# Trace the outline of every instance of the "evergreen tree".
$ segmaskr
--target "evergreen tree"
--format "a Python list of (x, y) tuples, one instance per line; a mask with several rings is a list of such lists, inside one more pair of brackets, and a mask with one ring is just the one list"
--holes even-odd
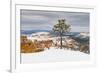
[(54, 25), (53, 30), (53, 31), (59, 35), (60, 37), (60, 47), (62, 50), (62, 38), (64, 34), (64, 33), (69, 32), (71, 28), (70, 27), (69, 23), (68, 22), (67, 23), (65, 19), (62, 19), (58, 20), (58, 23)]

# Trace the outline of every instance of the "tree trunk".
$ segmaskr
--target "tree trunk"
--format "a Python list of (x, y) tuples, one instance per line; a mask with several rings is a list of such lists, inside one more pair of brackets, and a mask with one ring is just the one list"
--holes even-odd
[(61, 50), (62, 48), (62, 35), (61, 37)]
[(62, 50), (62, 33), (60, 33), (60, 47)]

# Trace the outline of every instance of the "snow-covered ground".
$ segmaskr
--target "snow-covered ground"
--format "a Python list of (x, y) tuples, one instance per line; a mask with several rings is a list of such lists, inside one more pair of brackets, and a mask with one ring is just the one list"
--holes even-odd
[(57, 49), (53, 48), (48, 50), (46, 49), (45, 51), (36, 53), (21, 53), (21, 63), (25, 64), (26, 63), (34, 63), (47, 62), (56, 62), (69, 61), (85, 61), (89, 60), (89, 55), (78, 51), (67, 50), (61, 49)]
[[(36, 63), (45, 62), (55, 62), (70, 61), (84, 61), (89, 60), (90, 57), (89, 54), (87, 54), (77, 51), (68, 50), (66, 49), (67, 50), (63, 49), (56, 49), (52, 47), (48, 50), (49, 49), (45, 49), (45, 51), (34, 53), (21, 53), (21, 62), (24, 63), (34, 63), (38, 62)], [(34, 33), (27, 37), (28, 39), (33, 41), (34, 43), (34, 40), (42, 41), (43, 40), (53, 40), (54, 43), (57, 43), (55, 42), (60, 43), (56, 41), (58, 40), (57, 39), (61, 38), (59, 37), (51, 37), (49, 32), (36, 32), (38, 33)], [(77, 35), (79, 37), (89, 37), (89, 33), (79, 33), (81, 34)], [(63, 37), (67, 39), (65, 40), (69, 43), (70, 40), (73, 40), (68, 38), (69, 37)]]

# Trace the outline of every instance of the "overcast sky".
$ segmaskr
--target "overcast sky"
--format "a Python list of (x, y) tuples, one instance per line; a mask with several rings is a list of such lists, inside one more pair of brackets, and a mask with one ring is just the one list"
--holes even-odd
[(71, 26), (71, 31), (74, 32), (89, 32), (89, 13), (74, 12), (62, 12), (58, 11), (60, 12), (55, 11), (57, 12), (53, 11), (43, 11), (29, 10), (21, 10), (21, 30), (52, 30), (53, 27), (56, 23), (57, 25), (58, 19), (66, 19), (66, 24), (68, 22)]

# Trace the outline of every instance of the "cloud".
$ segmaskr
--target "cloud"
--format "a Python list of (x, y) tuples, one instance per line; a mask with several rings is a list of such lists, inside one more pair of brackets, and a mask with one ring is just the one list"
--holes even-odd
[(37, 10), (39, 11), (35, 10), (21, 10), (21, 30), (29, 30), (38, 29), (36, 30), (40, 29), (44, 29), (48, 30), (53, 29), (51, 28), (55, 25), (53, 24), (57, 24), (58, 19), (62, 19), (63, 18), (67, 20), (66, 22), (70, 23), (72, 28), (72, 31), (77, 30), (78, 32), (80, 28), (80, 31), (88, 31), (89, 29), (89, 13), (75, 12), (63, 12), (57, 11), (59, 12), (55, 11), (41, 11)]

